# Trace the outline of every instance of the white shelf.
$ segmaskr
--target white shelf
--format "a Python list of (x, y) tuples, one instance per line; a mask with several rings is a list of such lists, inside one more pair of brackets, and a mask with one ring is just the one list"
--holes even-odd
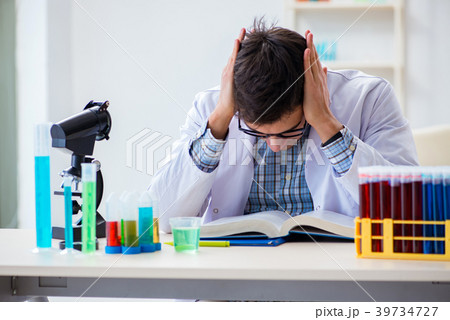
[(371, 7), (371, 3), (351, 3), (329, 2), (299, 2), (295, 1), (290, 4), (291, 8), (297, 10), (301, 11), (306, 10), (364, 10), (370, 7), (372, 8), (369, 10), (392, 10), (401, 4), (396, 2), (390, 3), (380, 4), (376, 4)]
[[(347, 13), (352, 12), (356, 13), (361, 12), (361, 17), (367, 13), (373, 12), (381, 17), (379, 21), (373, 17), (370, 23), (382, 24), (385, 23), (392, 24), (392, 32), (393, 42), (385, 45), (393, 45), (393, 50), (392, 57), (384, 57), (380, 56), (377, 60), (349, 60), (352, 59), (364, 59), (365, 55), (360, 53), (358, 57), (348, 56), (348, 47), (346, 56), (338, 52), (339, 58), (348, 59), (344, 60), (330, 61), (322, 60), (322, 63), (326, 65), (331, 69), (353, 69), (365, 71), (375, 75), (386, 76), (393, 85), (402, 108), (404, 108), (404, 78), (405, 46), (404, 42), (405, 26), (404, 20), (405, 0), (393, 0), (379, 1), (379, 3), (368, 2), (344, 1), (316, 2), (289, 0), (285, 0), (284, 10), (285, 12), (285, 25), (289, 28), (301, 33), (312, 27), (308, 25), (308, 19), (312, 19), (323, 22), (328, 20), (331, 16), (337, 21), (344, 21), (341, 19), (350, 19)], [(334, 30), (322, 31), (321, 36), (326, 38), (326, 34), (333, 34)], [(367, 41), (370, 41), (370, 34), (368, 34)], [(306, 21), (306, 25), (301, 23)], [(364, 23), (363, 20), (358, 23)], [(350, 24), (354, 21), (347, 22)]]

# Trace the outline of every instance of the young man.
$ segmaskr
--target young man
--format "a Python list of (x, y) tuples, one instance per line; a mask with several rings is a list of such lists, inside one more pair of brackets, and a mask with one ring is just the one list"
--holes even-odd
[(270, 210), (279, 210), (294, 216), (308, 211), (325, 209), (351, 216), (358, 215), (358, 167), (374, 165), (417, 165), (417, 157), (410, 127), (402, 115), (392, 87), (387, 81), (355, 71), (329, 71), (321, 66), (313, 41), (313, 34), (307, 30), (305, 38), (293, 31), (276, 27), (267, 29), (261, 24), (249, 33), (242, 29), (229, 60), (222, 73), (221, 86), (198, 93), (181, 132), (181, 138), (175, 144), (171, 161), (157, 173), (150, 188), (160, 201), (160, 224), (162, 230), (170, 232), (169, 218), (177, 216), (203, 216), (204, 223), (224, 217)]

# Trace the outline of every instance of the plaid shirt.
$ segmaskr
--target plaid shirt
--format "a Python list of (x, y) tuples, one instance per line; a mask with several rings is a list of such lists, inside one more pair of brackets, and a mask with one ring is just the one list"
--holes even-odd
[[(248, 214), (262, 211), (281, 210), (293, 216), (313, 210), (313, 201), (305, 177), (305, 167), (306, 143), (309, 133), (309, 128), (296, 144), (286, 150), (274, 153), (263, 139), (257, 138), (254, 148), (254, 176), (249, 196), (244, 212)], [(215, 139), (205, 124), (200, 130), (197, 139), (193, 140), (190, 149), (190, 154), (196, 166), (204, 172), (212, 172), (218, 165), (226, 140)], [(356, 142), (351, 131), (346, 126), (340, 131), (342, 136), (326, 145), (321, 147), (322, 152), (326, 155), (338, 176), (343, 175), (350, 169), (356, 147)]]

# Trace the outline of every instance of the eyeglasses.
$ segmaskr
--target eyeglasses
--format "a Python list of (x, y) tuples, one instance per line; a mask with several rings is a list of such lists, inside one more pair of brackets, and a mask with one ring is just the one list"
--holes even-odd
[[(276, 134), (267, 134), (260, 132), (256, 130), (246, 129), (241, 127), (240, 118), (238, 118), (238, 129), (243, 132), (249, 135), (262, 138), (264, 139), (272, 136), (282, 138), (289, 138), (298, 137), (302, 136), (309, 125), (305, 119), (305, 123), (303, 127), (298, 129), (292, 129)], [(301, 124), (302, 120), (294, 127), (295, 128), (297, 127)]]

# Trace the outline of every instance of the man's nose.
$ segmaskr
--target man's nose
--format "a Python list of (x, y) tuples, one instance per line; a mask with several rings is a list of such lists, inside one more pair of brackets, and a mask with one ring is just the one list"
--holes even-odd
[(283, 143), (282, 139), (275, 138), (269, 137), (270, 138), (266, 138), (266, 142), (271, 150), (274, 152), (279, 152), (281, 149), (283, 145)]

